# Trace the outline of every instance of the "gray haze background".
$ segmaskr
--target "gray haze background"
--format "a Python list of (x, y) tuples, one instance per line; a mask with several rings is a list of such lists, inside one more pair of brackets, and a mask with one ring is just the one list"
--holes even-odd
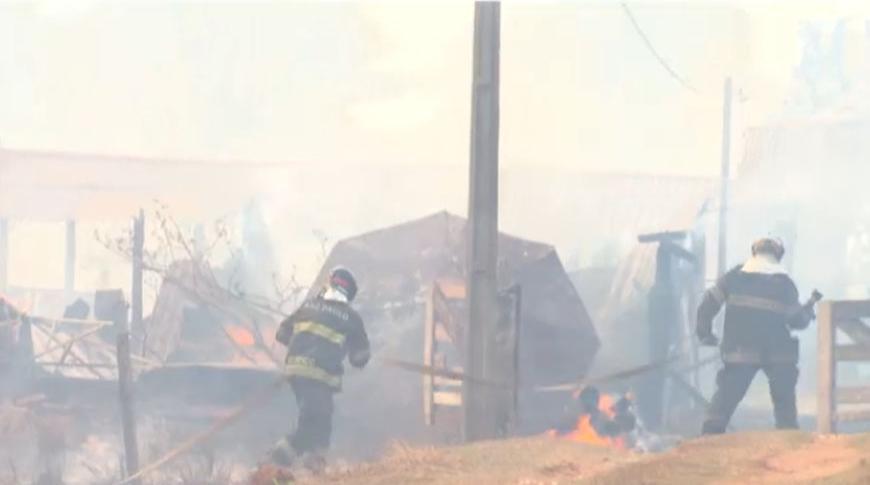
[[(70, 207), (68, 217), (79, 217), (78, 288), (129, 287), (129, 266), (89, 239), (94, 230), (116, 231), (126, 229), (127, 184), (162, 185), (159, 165), (147, 171), (123, 156), (203, 162), (195, 177), (165, 181), (174, 194), (189, 190), (198, 201), (183, 210), (187, 223), (229, 214), (237, 224), (240, 245), (250, 233), (260, 237), (255, 264), (309, 283), (323, 259), (323, 250), (338, 239), (446, 209), (464, 215), (467, 206), (472, 2), (114, 2), (0, 2), (0, 149), (46, 151), (117, 156), (121, 168), (103, 174), (79, 168), (18, 178), (23, 171), (0, 163), (0, 193), (10, 184), (22, 192), (39, 184), (39, 207), (66, 203), (49, 189), (115, 187), (117, 198), (102, 196), (88, 207)], [(670, 228), (670, 222), (692, 220), (719, 173), (723, 78), (734, 77), (732, 162), (735, 176), (745, 155), (744, 132), (758, 126), (806, 123), (813, 134), (819, 121), (867, 117), (870, 94), (870, 3), (858, 1), (697, 1), (689, 2), (630, 2), (635, 17), (664, 60), (694, 89), (683, 87), (660, 66), (616, 2), (506, 2), (502, 8), (501, 165), (501, 228), (513, 234), (554, 244), (570, 270), (618, 260), (634, 248), (637, 232)], [(731, 233), (731, 264), (745, 257), (748, 242), (782, 220), (797, 219), (801, 242), (795, 272), (804, 295), (816, 284), (833, 296), (867, 297), (870, 231), (854, 226), (870, 212), (866, 186), (866, 152), (831, 138), (793, 145), (766, 157), (774, 163), (742, 190), (734, 218), (743, 224)], [(55, 289), (63, 284), (63, 223), (33, 217), (12, 222), (10, 284)], [(802, 411), (813, 409), (813, 331), (803, 337)], [(757, 381), (749, 399), (767, 406), (763, 381)], [(715, 210), (706, 214), (711, 253), (715, 243)], [(832, 172), (823, 164), (831, 153), (848, 162)], [(861, 258), (847, 281), (836, 273)]]
[[(172, 158), (331, 163), (463, 164), (467, 163), (472, 8), (470, 2), (426, 3), (330, 2), (254, 3), (46, 1), (4, 4), (0, 9), (0, 136), (3, 146)], [(809, 20), (830, 21), (869, 12), (862, 2), (748, 2), (636, 3), (635, 16), (664, 57), (700, 94), (692, 94), (670, 78), (646, 49), (618, 5), (595, 2), (506, 3), (503, 12), (502, 164), (533, 164), (607, 171), (709, 175), (717, 173), (721, 82), (726, 73), (734, 76), (744, 97), (739, 121), (750, 124), (778, 114), (793, 94), (794, 71), (802, 55), (801, 30)]]
[[(336, 239), (445, 208), (463, 214), (466, 206), (472, 18), (471, 2), (271, 2), (253, 3), (52, 1), (0, 3), (0, 146), (6, 148), (226, 162), (251, 163), (250, 181), (264, 198), (264, 216), (273, 233), (284, 273), (297, 268), (303, 281), (315, 273), (320, 247), (313, 233)], [(571, 266), (589, 264), (613, 248), (587, 244), (571, 213), (599, 210), (578, 205), (569, 187), (590, 172), (714, 177), (719, 171), (722, 79), (732, 74), (736, 88), (733, 160), (739, 166), (744, 128), (797, 116), (863, 111), (868, 95), (868, 27), (870, 8), (865, 2), (697, 2), (632, 2), (634, 15), (660, 54), (696, 91), (687, 90), (668, 75), (646, 48), (619, 5), (609, 2), (506, 2), (503, 8), (501, 141), (503, 228), (522, 236), (554, 243)], [(57, 286), (62, 280), (62, 227), (53, 223), (14, 226), (11, 281), (34, 286)], [(87, 287), (127, 281), (126, 273), (107, 275), (95, 270), (78, 278)], [(80, 246), (80, 260), (98, 262), (100, 248)], [(286, 172), (263, 171), (253, 163), (284, 163)], [(539, 195), (557, 181), (560, 187), (542, 207)], [(209, 173), (205, 169), (196, 185), (210, 187)], [(224, 188), (215, 185), (213, 199), (221, 199)], [(62, 183), (77, 184), (73, 170)]]

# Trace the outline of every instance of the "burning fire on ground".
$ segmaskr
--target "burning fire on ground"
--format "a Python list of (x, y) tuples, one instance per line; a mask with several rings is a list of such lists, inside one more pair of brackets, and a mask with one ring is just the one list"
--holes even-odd
[(633, 404), (630, 396), (626, 395), (616, 398), (607, 394), (602, 395), (595, 387), (586, 387), (574, 395), (574, 405), (560, 426), (547, 432), (550, 437), (621, 450), (628, 450), (634, 448), (632, 435), (637, 426), (637, 420), (632, 410)]

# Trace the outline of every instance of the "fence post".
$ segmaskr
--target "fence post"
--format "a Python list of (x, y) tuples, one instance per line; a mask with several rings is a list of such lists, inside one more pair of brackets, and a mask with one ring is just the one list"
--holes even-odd
[[(127, 476), (137, 474), (139, 467), (139, 459), (137, 435), (134, 405), (132, 368), (131, 363), (130, 334), (131, 326), (126, 318), (116, 321), (117, 335), (117, 354), (119, 394)], [(133, 222), (133, 248), (132, 257), (133, 261), (132, 302), (131, 318), (134, 324), (141, 326), (142, 314), (142, 266), (144, 235), (144, 217), (141, 210), (139, 215)], [(140, 485), (140, 480), (134, 480), (133, 485)]]
[[(423, 355), (424, 361), (424, 365), (435, 368), (435, 349), (436, 345), (435, 332), (436, 319), (435, 312), (435, 300), (437, 289), (437, 282), (433, 281), (432, 287), (428, 292), (426, 303), (426, 311), (424, 333), (424, 350)], [(427, 426), (434, 426), (435, 417), (433, 396), (434, 390), (434, 376), (423, 374), (423, 393), (424, 421)]]
[(836, 357), (835, 353), (836, 337), (836, 329), (834, 319), (832, 302), (820, 302), (817, 319), (818, 329), (818, 369), (817, 384), (818, 388), (817, 423), (817, 432), (822, 433), (836, 433), (835, 418), (836, 408), (835, 404), (836, 382)]

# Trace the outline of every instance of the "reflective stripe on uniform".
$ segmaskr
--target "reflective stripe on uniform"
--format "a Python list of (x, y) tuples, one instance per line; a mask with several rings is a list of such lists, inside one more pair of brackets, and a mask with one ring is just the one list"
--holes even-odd
[(788, 316), (791, 312), (788, 306), (778, 301), (771, 299), (745, 295), (733, 294), (728, 296), (727, 301), (728, 305), (772, 312)]
[(760, 351), (750, 351), (743, 349), (735, 349), (737, 350), (723, 351), (721, 355), (723, 362), (727, 363), (742, 364), (762, 364), (762, 357)]
[(331, 374), (325, 370), (314, 365), (310, 358), (298, 357), (289, 356), (284, 367), (285, 375), (290, 376), (304, 377), (322, 382), (334, 388), (341, 388), (341, 376)]
[(344, 345), (346, 338), (342, 333), (338, 332), (327, 326), (313, 321), (306, 321), (296, 323), (293, 328), (294, 333), (310, 333), (330, 341), (340, 346)]
[(723, 351), (721, 355), (723, 362), (737, 364), (751, 364), (755, 365), (772, 364), (796, 364), (799, 360), (799, 354), (789, 353), (788, 349), (764, 353), (756, 350), (739, 349), (728, 351)]

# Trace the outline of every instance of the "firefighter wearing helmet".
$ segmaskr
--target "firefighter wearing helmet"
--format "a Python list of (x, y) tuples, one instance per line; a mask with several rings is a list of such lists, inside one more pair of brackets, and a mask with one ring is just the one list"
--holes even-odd
[(757, 372), (761, 369), (767, 376), (774, 409), (775, 424), (778, 429), (794, 429), (798, 427), (795, 390), (798, 378), (798, 339), (792, 336), (792, 331), (805, 329), (815, 317), (813, 307), (822, 296), (816, 291), (805, 305), (800, 304), (797, 288), (781, 264), (786, 249), (779, 240), (767, 238), (756, 241), (752, 246), (752, 257), (720, 278), (714, 286), (705, 293), (697, 315), (697, 334), (703, 345), (719, 346), (719, 339), (713, 332), (713, 320), (724, 304), (725, 312), (722, 342), (720, 348), (724, 365), (717, 375), (717, 389), (712, 399), (702, 430), (703, 435), (724, 433), (733, 414)]
[(289, 467), (297, 457), (301, 457), (305, 465), (315, 471), (321, 470), (325, 464), (323, 455), (330, 445), (334, 394), (342, 389), (343, 361), (347, 358), (350, 364), (358, 369), (364, 367), (370, 359), (370, 348), (368, 338), (361, 317), (350, 305), (357, 293), (357, 284), (351, 272), (343, 267), (331, 271), (327, 285), (317, 296), (308, 300), (294, 313), (282, 322), (276, 334), (276, 340), (288, 348), (284, 370), (295, 396), (299, 410), (298, 421), (295, 431), (281, 440), (272, 450), (271, 458), (274, 463)]

